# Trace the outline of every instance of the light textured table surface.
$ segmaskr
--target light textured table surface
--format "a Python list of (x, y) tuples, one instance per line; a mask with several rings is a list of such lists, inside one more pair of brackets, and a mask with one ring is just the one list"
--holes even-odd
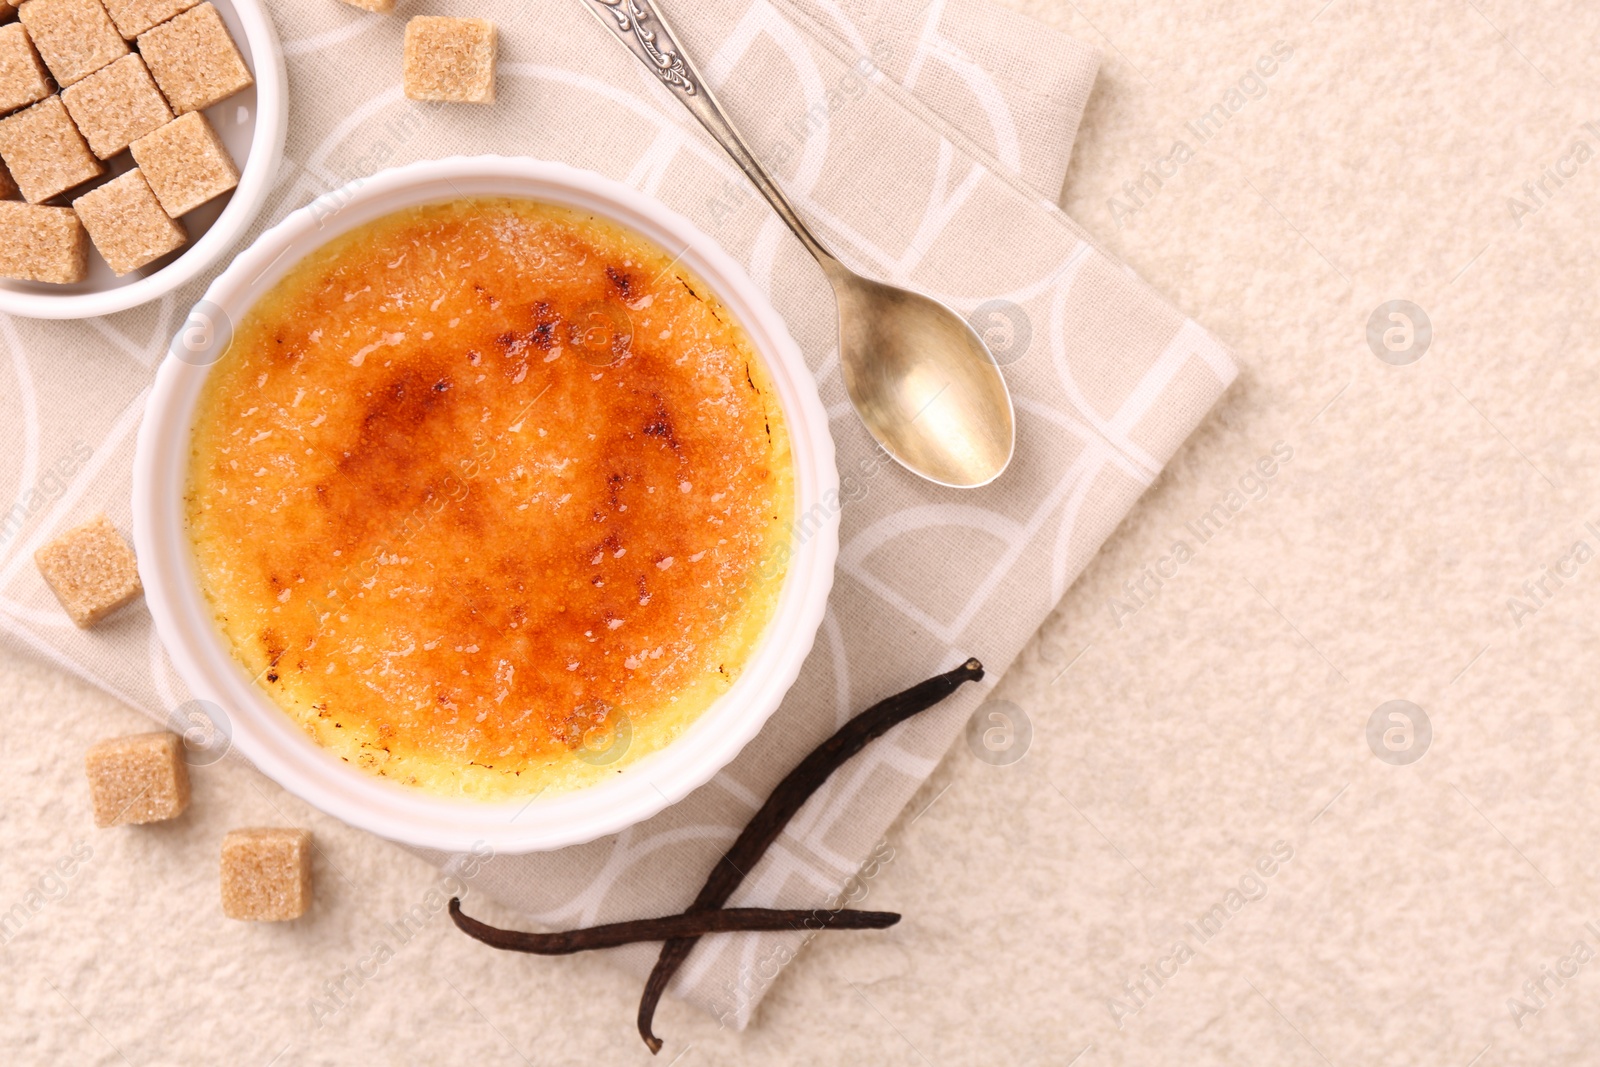
[[(891, 834), (867, 904), (906, 913), (891, 932), (820, 936), (788, 971), (743, 1035), (668, 1001), (658, 1019), (666, 1064), (951, 1064), (1580, 1065), (1600, 1059), (1600, 864), (1594, 844), (1600, 805), (1600, 676), (1592, 668), (1600, 593), (1600, 464), (1600, 77), (1593, 58), (1600, 8), (1573, 0), (1437, 0), (1401, 5), (1362, 0), (1011, 0), (1107, 52), (1062, 200), (1070, 213), (1240, 355), (1242, 379), (1089, 569), (995, 695), (1023, 708), (1035, 732), (1025, 759), (995, 768), (958, 746)], [(649, 1063), (631, 1025), (639, 990), (598, 958), (532, 959), (493, 952), (457, 934), (442, 913), (379, 964), (388, 925), (430, 897), (439, 875), (418, 859), (312, 811), (257, 774), (226, 765), (198, 769), (186, 817), (133, 831), (94, 831), (81, 766), (93, 739), (146, 728), (142, 716), (50, 670), (6, 657), (0, 769), (0, 912), (40, 892), (47, 899), (2, 949), (0, 1057), (9, 1063)], [(303, 824), (318, 838), (315, 912), (290, 925), (233, 924), (218, 912), (216, 844), (228, 827)], [(1374, 308), (1399, 298), (1425, 309), (1433, 335), (1421, 359), (1402, 367), (1377, 359), (1366, 333)], [(1411, 766), (1379, 759), (1366, 737), (1369, 717), (1391, 699), (1425, 709), (1432, 746)], [(1251, 94), (1202, 140), (1191, 126), (1242, 82)], [(1293, 52), (1268, 79), (1246, 78), (1276, 43)], [(75, 849), (93, 853), (64, 883), (46, 872)], [(329, 983), (342, 984), (348, 1007), (316, 1023)], [(492, 921), (512, 919), (479, 899), (472, 910)], [(1273, 477), (1249, 477), (1278, 448)]]

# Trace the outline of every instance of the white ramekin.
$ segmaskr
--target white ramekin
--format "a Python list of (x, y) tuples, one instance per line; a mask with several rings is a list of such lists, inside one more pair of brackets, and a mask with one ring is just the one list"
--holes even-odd
[[(647, 819), (708, 781), (755, 736), (792, 686), (823, 618), (838, 550), (838, 478), (827, 417), (808, 368), (779, 315), (734, 260), (688, 221), (647, 196), (599, 175), (559, 164), (518, 158), (476, 157), (416, 163), (357, 181), (297, 211), (259, 238), (210, 286), (159, 369), (139, 434), (133, 486), (134, 535), (147, 604), (173, 665), (197, 697), (223, 708), (234, 746), (260, 770), (307, 801), (348, 823), (407, 844), (460, 852), (481, 843), (506, 853), (542, 851), (593, 840)], [(408, 206), (474, 195), (524, 196), (597, 213), (621, 223), (681, 257), (732, 308), (766, 361), (788, 422), (793, 446), (797, 520), (788, 572), (774, 619), (733, 687), (672, 744), (625, 767), (609, 781), (574, 792), (505, 803), (475, 803), (432, 796), (361, 772), (312, 742), (234, 660), (199, 587), (182, 511), (194, 409), (209, 368), (207, 342), (226, 334), (260, 296), (304, 256), (340, 233)]]
[[(205, 111), (241, 170), (239, 185), (225, 198), (197, 208), (181, 220), (190, 233), (190, 243), (159, 268), (120, 277), (91, 249), (89, 278), (77, 284), (55, 285), (0, 279), (0, 312), (22, 317), (42, 319), (76, 319), (113, 314), (158, 298), (198, 277), (229, 251), (259, 214), (272, 187), (283, 156), (287, 127), (288, 95), (284, 58), (271, 19), (258, 0), (212, 0), (251, 69), (255, 85)], [(109, 172), (132, 169), (126, 152), (107, 164)], [(81, 195), (81, 190), (69, 190), (66, 199)]]

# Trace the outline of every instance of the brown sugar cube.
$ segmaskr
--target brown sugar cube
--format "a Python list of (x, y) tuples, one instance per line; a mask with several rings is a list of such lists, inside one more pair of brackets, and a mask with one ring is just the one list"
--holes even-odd
[(59, 96), (54, 96), (0, 121), (0, 156), (26, 200), (38, 203), (104, 173), (104, 167), (93, 155), (72, 121)]
[(24, 26), (18, 22), (0, 27), (0, 114), (7, 113), (36, 102), (50, 95), (54, 86), (44, 65), (38, 55)]
[(88, 627), (136, 597), (142, 589), (133, 552), (105, 516), (101, 515), (86, 523), (67, 531), (35, 553), (35, 562), (44, 578), (76, 625)]
[(96, 156), (105, 160), (123, 151), (135, 140), (172, 120), (172, 113), (139, 54), (130, 54), (64, 90), (61, 96), (68, 113)]
[(131, 144), (133, 156), (166, 212), (176, 218), (237, 186), (240, 172), (204, 114), (192, 111)]
[(182, 814), (190, 802), (190, 786), (181, 739), (171, 732), (152, 732), (102, 741), (90, 749), (85, 760), (96, 826), (102, 828), (130, 824), (141, 824), (172, 819)]
[(98, 251), (118, 276), (127, 274), (182, 246), (188, 240), (184, 227), (167, 215), (139, 169), (135, 168), (77, 199), (73, 206)]
[(18, 193), (17, 187), (4, 163), (0, 160), (0, 200), (9, 198)]
[(405, 34), (403, 79), (405, 95), (412, 100), (481, 103), (493, 103), (497, 35), (495, 24), (488, 19), (426, 16), (417, 16), (408, 21)]
[(41, 206), (15, 201), (0, 201), (0, 277), (46, 283), (65, 284), (84, 281), (88, 270), (88, 238), (76, 214), (69, 208)]
[(177, 114), (204, 109), (253, 84), (252, 76), (215, 7), (210, 3), (204, 3), (140, 35), (138, 39), (139, 49), (161, 89)]
[(82, 79), (128, 53), (128, 46), (116, 29), (100, 0), (28, 0), (19, 7), (19, 16), (39, 53), (58, 83), (64, 87)]
[(195, 6), (200, 0), (104, 0), (104, 4), (118, 30), (125, 39), (132, 40), (149, 29)]
[[(381, 13), (387, 13), (392, 12), (395, 6), (395, 0), (342, 0), (347, 4), (370, 12)], [(5, 0), (0, 0), (1, 4)]]
[(224, 838), (221, 853), (221, 897), (224, 914), (229, 918), (250, 921), (284, 921), (298, 918), (306, 912), (311, 901), (310, 835), (307, 831), (290, 829), (240, 829), (229, 832)]

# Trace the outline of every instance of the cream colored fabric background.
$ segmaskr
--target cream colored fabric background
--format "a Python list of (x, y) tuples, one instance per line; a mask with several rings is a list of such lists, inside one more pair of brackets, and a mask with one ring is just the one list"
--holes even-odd
[[(1246, 374), (1078, 582), (995, 694), (1027, 710), (1036, 736), (1020, 764), (992, 768), (957, 745), (893, 829), (866, 902), (908, 914), (895, 931), (819, 938), (785, 974), (743, 1035), (669, 1000), (660, 1018), (666, 1063), (816, 1063), (1589, 1064), (1600, 1028), (1593, 961), (1515, 1024), (1506, 1001), (1567, 958), (1600, 914), (1590, 839), (1596, 814), (1592, 580), (1585, 564), (1517, 627), (1506, 602), (1565, 556), (1593, 513), (1597, 252), (1592, 159), (1515, 229), (1506, 200), (1563, 158), (1595, 114), (1597, 13), (1578, 4), (1333, 4), (1030, 4), (1031, 12), (1107, 53), (1066, 184), (1066, 210), (1245, 357)], [(6, 950), (2, 1042), (19, 1062), (647, 1062), (630, 1025), (638, 990), (602, 960), (490, 957), (435, 918), (369, 979), (346, 979), (352, 1004), (319, 1032), (309, 1029), (307, 999), (369, 958), (386, 925), (423, 903), (437, 876), (428, 866), (316, 815), (249, 771), (222, 765), (198, 776), (194, 811), (178, 824), (118, 835), (89, 832), (78, 763), (85, 738), (141, 728), (140, 716), (58, 674), (7, 658), (10, 697), (0, 779), (7, 847), (0, 886), (15, 901), (81, 838), (95, 857)], [(287, 821), (314, 826), (327, 854), (316, 929), (226, 927), (214, 917), (215, 842), (229, 825)], [(1281, 839), (1295, 851), (1238, 914), (1118, 1029), (1108, 1003), (1151, 967)], [(1280, 440), (1295, 452), (1255, 499), (1135, 612), (1127, 589)], [(1363, 737), (1372, 710), (1399, 697), (1425, 706), (1436, 731), (1431, 751), (1412, 768), (1379, 762)], [(1423, 305), (1436, 330), (1430, 350), (1410, 368), (1380, 363), (1364, 337), (1373, 308), (1398, 297)], [(1282, 39), (1295, 56), (1204, 146), (1183, 133)], [(1193, 155), (1120, 230), (1106, 202), (1181, 139)]]

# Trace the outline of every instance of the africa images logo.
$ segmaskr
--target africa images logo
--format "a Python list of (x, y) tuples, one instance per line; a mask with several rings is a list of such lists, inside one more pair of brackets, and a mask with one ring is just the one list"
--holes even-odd
[(1177, 177), (1182, 168), (1197, 157), (1199, 150), (1222, 132), (1228, 123), (1253, 101), (1266, 96), (1269, 90), (1268, 82), (1295, 54), (1289, 42), (1279, 40), (1272, 45), (1270, 52), (1262, 54), (1238, 81), (1227, 89), (1217, 103), (1200, 115), (1184, 124), (1182, 136), (1176, 138), (1168, 152), (1142, 168), (1137, 179), (1124, 182), (1121, 188), (1121, 197), (1114, 195), (1107, 199), (1107, 208), (1120, 230), (1128, 225), (1128, 220), (1149, 206), (1167, 182)]

